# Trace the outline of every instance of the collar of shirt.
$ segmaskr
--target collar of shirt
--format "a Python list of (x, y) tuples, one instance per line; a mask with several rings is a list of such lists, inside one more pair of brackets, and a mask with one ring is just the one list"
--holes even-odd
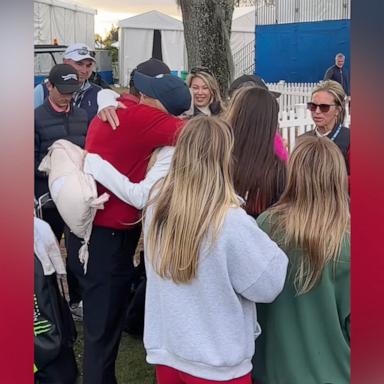
[(70, 104), (67, 105), (67, 107), (63, 108), (54, 103), (48, 95), (48, 100), (52, 108), (57, 112), (69, 112), (70, 110)]
[(328, 131), (325, 133), (323, 133), (319, 132), (318, 127), (316, 127), (315, 130), (316, 135), (319, 137), (324, 137), (328, 135), (332, 130), (332, 129)]

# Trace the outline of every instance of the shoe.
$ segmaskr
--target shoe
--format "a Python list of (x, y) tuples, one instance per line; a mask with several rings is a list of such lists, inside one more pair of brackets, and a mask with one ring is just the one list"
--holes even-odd
[(82, 301), (78, 302), (80, 303), (75, 303), (70, 305), (70, 310), (74, 321), (83, 321), (83, 310)]

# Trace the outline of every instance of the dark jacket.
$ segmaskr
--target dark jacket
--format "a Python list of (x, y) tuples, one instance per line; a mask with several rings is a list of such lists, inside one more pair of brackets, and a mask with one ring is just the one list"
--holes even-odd
[(35, 109), (35, 193), (35, 197), (39, 197), (48, 191), (48, 182), (45, 174), (38, 171), (38, 167), (42, 159), (48, 153), (48, 149), (57, 139), (65, 139), (79, 146), (84, 147), (87, 130), (87, 114), (85, 110), (72, 106), (69, 112), (58, 112), (53, 109), (47, 98), (40, 107)]
[[(213, 116), (219, 115), (222, 111), (222, 109), (219, 102), (215, 101), (208, 106)], [(194, 106), (193, 115), (193, 116), (204, 115), (205, 115), (198, 107)]]
[(335, 65), (334, 65), (327, 69), (327, 70), (324, 76), (324, 80), (332, 80), (336, 81), (341, 84), (344, 90), (347, 95), (350, 95), (350, 86), (349, 75), (346, 69), (344, 68), (341, 69)]
[(98, 108), (97, 99), (97, 93), (103, 88), (89, 81), (89, 86), (86, 90), (82, 91), (80, 90), (75, 96), (74, 103), (78, 108), (82, 108), (87, 112), (88, 120), (88, 125), (95, 116), (96, 116)]
[[(88, 85), (85, 90), (81, 90), (75, 95), (75, 99), (73, 101), (74, 105), (85, 110), (87, 114), (88, 126), (92, 119), (96, 116), (98, 108), (97, 99), (97, 93), (103, 88), (98, 85), (88, 80), (89, 87)], [(40, 84), (43, 88), (44, 100), (48, 97), (48, 90), (45, 81)]]

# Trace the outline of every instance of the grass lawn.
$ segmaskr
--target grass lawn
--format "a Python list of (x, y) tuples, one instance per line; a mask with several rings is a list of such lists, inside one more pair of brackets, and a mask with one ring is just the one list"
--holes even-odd
[[(135, 338), (124, 332), (120, 344), (118, 357), (116, 363), (116, 370), (117, 380), (119, 384), (154, 384), (156, 383), (153, 366), (146, 363), (145, 358), (145, 352), (141, 338)], [(75, 346), (75, 353), (80, 373), (82, 369), (83, 333), (82, 322), (76, 322), (76, 328), (78, 332), (78, 336)], [(81, 383), (81, 372), (80, 377), (79, 383)]]

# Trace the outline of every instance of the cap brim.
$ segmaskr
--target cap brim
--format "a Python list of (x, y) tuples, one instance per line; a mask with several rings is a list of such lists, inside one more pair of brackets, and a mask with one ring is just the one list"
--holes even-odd
[(61, 94), (71, 94), (78, 91), (81, 87), (81, 85), (80, 84), (76, 85), (75, 84), (67, 85), (63, 85), (55, 84), (55, 86)]
[(77, 62), (82, 60), (89, 59), (95, 62), (96, 62), (96, 59), (93, 57), (89, 55), (85, 55), (87, 56), (81, 56), (83, 57), (76, 59), (78, 60), (74, 60)]
[(70, 59), (76, 62), (83, 61), (81, 60), (89, 59), (95, 62), (96, 62), (96, 59), (93, 57), (87, 54), (88, 55), (80, 55), (76, 54), (72, 55), (70, 54), (67, 56), (64, 55), (64, 59)]
[(155, 91), (152, 86), (152, 81), (153, 83), (154, 78), (143, 74), (137, 71), (136, 71), (133, 79), (134, 87), (140, 92), (149, 97), (151, 97), (155, 99), (159, 99)]

